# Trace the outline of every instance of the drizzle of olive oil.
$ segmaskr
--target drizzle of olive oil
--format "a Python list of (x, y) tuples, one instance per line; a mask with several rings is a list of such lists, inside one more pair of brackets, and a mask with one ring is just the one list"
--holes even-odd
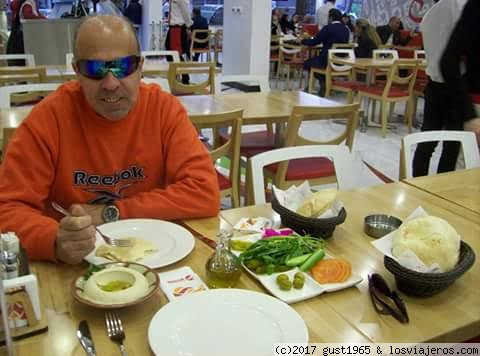
[(132, 284), (128, 282), (119, 280), (113, 280), (104, 285), (99, 285), (100, 288), (104, 291), (109, 292), (113, 292), (123, 290), (129, 288)]

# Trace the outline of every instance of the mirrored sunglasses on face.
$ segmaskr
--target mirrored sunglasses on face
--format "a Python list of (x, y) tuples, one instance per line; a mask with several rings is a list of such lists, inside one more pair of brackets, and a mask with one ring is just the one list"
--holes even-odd
[(408, 313), (405, 304), (395, 291), (391, 291), (385, 279), (380, 275), (376, 273), (368, 276), (369, 286), (369, 292), (374, 308), (379, 314), (392, 315), (394, 318), (403, 323), (408, 323), (409, 321)]
[(98, 60), (92, 59), (94, 60), (78, 59), (75, 63), (78, 70), (81, 75), (94, 80), (102, 80), (110, 71), (114, 77), (118, 79), (122, 79), (134, 73), (138, 68), (141, 60), (141, 56), (132, 55), (108, 61)]

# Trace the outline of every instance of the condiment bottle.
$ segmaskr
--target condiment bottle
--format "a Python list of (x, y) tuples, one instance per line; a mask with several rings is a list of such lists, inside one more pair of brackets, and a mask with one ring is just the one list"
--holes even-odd
[(230, 240), (233, 235), (222, 230), (218, 236), (218, 241), (215, 252), (207, 262), (206, 265), (207, 285), (211, 288), (231, 288), (235, 286), (239, 279), (241, 274), (241, 267), (239, 259), (230, 250)]
[(15, 252), (5, 251), (2, 253), (4, 254), (3, 258), (4, 268), (4, 279), (8, 279), (17, 278), (18, 276), (18, 266), (17, 255)]

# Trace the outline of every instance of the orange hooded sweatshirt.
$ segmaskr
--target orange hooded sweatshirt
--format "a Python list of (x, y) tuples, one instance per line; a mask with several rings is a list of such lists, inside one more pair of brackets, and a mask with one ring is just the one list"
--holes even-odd
[(208, 153), (191, 123), (184, 108), (175, 97), (162, 91), (158, 86), (141, 84), (137, 101), (127, 117), (118, 121), (110, 121), (96, 114), (88, 104), (78, 82), (72, 81), (62, 86), (36, 106), (18, 129), (9, 143), (6, 157), (0, 168), (0, 231), (15, 231), (31, 259), (42, 260), (55, 260), (55, 243), (60, 215), (51, 209), (50, 202), (55, 201), (67, 208), (75, 203), (104, 204), (114, 202), (119, 209), (121, 219), (142, 217), (170, 220), (215, 216), (218, 212), (220, 200), (217, 177)]

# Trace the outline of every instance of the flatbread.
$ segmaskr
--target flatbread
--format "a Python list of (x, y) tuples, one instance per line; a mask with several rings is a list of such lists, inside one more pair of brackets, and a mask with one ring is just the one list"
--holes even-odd
[(139, 238), (131, 237), (125, 238), (131, 241), (132, 245), (128, 247), (121, 247), (104, 244), (98, 247), (95, 252), (95, 256), (102, 257), (115, 261), (130, 262), (135, 262), (143, 259), (146, 255), (157, 251), (158, 250), (156, 246), (153, 242)]
[(335, 201), (337, 193), (337, 189), (333, 188), (329, 189), (326, 189), (313, 193), (313, 195), (306, 199), (301, 205), (297, 212), (299, 214), (306, 217), (315, 217), (320, 215), (330, 208), (331, 204)]

